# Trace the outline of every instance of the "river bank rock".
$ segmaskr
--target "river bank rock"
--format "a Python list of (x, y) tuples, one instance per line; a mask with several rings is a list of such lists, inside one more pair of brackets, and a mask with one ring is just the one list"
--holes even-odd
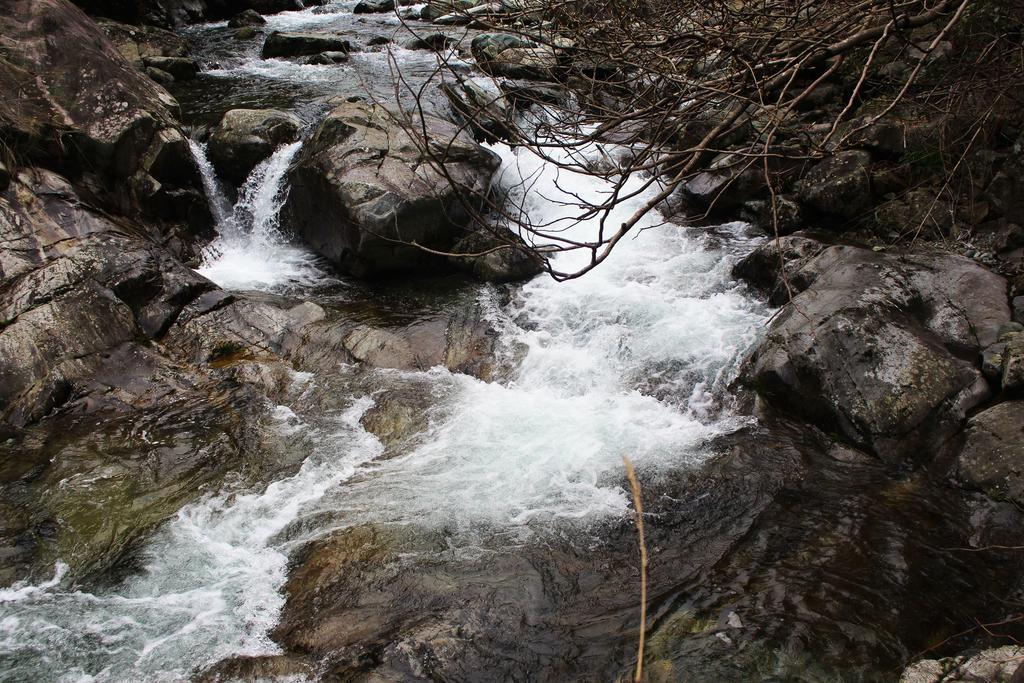
[(289, 113), (273, 110), (234, 109), (226, 112), (210, 138), (208, 146), (210, 160), (219, 175), (237, 186), (243, 184), (255, 166), (270, 156), (278, 146), (296, 141), (302, 124), (297, 117)]
[(263, 58), (311, 56), (324, 52), (343, 52), (347, 53), (353, 51), (352, 43), (341, 36), (316, 33), (286, 32), (273, 31), (265, 40), (262, 52)]
[(899, 679), (899, 683), (1017, 683), (1024, 678), (1024, 648), (1012, 645), (986, 650), (975, 655), (951, 657), (937, 660), (923, 660), (915, 663), (906, 669)]
[(976, 414), (967, 422), (966, 439), (958, 457), (957, 477), (967, 487), (983, 491), (992, 497), (1002, 500), (1008, 500), (1019, 506), (1024, 506), (1024, 401), (1010, 400)]
[(463, 234), (472, 210), (480, 206), (500, 161), (494, 154), (481, 147), (451, 123), (427, 114), (424, 121), (429, 139), (429, 154), (444, 160), (444, 174), (386, 109), (358, 101), (344, 103), (334, 109), (304, 146), (290, 173), (291, 191), (283, 210), (284, 221), (311, 246), (345, 271), (361, 277), (419, 271), (443, 265), (443, 259), (417, 247), (446, 252)]
[[(72, 181), (89, 200), (116, 214), (145, 217), (151, 221), (184, 226), (185, 232), (202, 233), (212, 224), (198, 169), (185, 138), (170, 113), (176, 103), (165, 90), (130, 65), (93, 21), (65, 0), (24, 0), (11, 3), (0, 19), (0, 32), (5, 38), (6, 58), (0, 65), (0, 91), (7, 95), (0, 104), (0, 131), (15, 157), (27, 166), (38, 165), (54, 169)], [(79, 45), (82, 49), (68, 50), (67, 45)]]
[(749, 359), (742, 379), (770, 404), (801, 416), (826, 429), (835, 430), (889, 462), (929, 460), (943, 440), (958, 432), (967, 411), (992, 395), (977, 363), (965, 359), (979, 358), (980, 350), (996, 341), (1000, 327), (1009, 320), (1005, 280), (965, 258), (943, 255), (890, 255), (853, 247), (830, 246), (789, 276), (807, 285), (772, 322), (766, 336)]
[(814, 166), (797, 184), (797, 195), (801, 202), (812, 210), (820, 214), (848, 221), (861, 217), (872, 208), (872, 197), (870, 177), (871, 154), (862, 150), (847, 150), (828, 158)]

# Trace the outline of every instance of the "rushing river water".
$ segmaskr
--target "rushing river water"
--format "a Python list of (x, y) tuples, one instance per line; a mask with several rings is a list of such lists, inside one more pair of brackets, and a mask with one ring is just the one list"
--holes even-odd
[[(120, 584), (100, 590), (62, 584), (59, 565), (52, 581), (0, 590), (0, 672), (7, 681), (175, 681), (231, 655), (277, 653), (268, 633), (278, 619), (290, 553), (304, 542), (335, 529), (371, 523), (447, 531), (456, 547), (487, 546), (489, 537), (526, 544), (549, 535), (625, 517), (630, 504), (622, 479), (622, 456), (632, 457), (645, 477), (701, 464), (708, 439), (735, 429), (745, 420), (731, 414), (724, 389), (743, 353), (755, 339), (769, 311), (730, 278), (731, 264), (753, 246), (739, 223), (701, 231), (670, 225), (635, 232), (605, 265), (583, 279), (559, 284), (542, 275), (501, 299), (490, 286), (470, 285), (502, 335), (501, 348), (520, 348), (518, 364), (503, 381), (487, 382), (435, 368), (421, 373), (376, 371), (369, 390), (354, 392), (323, 413), (305, 411), (302, 391), (357, 386), (345, 379), (357, 370), (344, 366), (293, 377), (300, 399), (274, 408), (268, 428), (301, 452), (302, 466), (291, 475), (254, 490), (226, 491), (185, 508), (157, 532), (144, 551), (143, 570)], [(199, 145), (194, 145), (218, 222), (219, 237), (208, 249), (200, 272), (227, 289), (280, 292), (314, 301), (336, 281), (307, 249), (289, 240), (277, 217), (287, 190), (284, 174), (302, 143), (284, 146), (255, 170), (230, 207)], [(389, 57), (369, 52), (340, 67), (307, 66), (230, 51), (221, 25), (193, 29), (215, 66), (204, 77), (207, 98), (224, 83), (224, 94), (208, 111), (237, 106), (241, 91), (259, 92), (257, 105), (349, 88), (386, 72)], [(494, 145), (504, 163), (496, 178), (535, 218), (546, 222), (569, 218), (573, 195), (599, 199), (609, 189), (593, 176), (561, 172), (525, 151)], [(379, 390), (410, 380), (428, 387), (434, 401), (425, 433), (406, 452), (381, 460), (383, 445), (359, 423)], [(270, 16), (268, 29), (355, 30), (347, 5), (335, 4), (323, 9)], [(404, 53), (397, 63), (427, 70), (428, 53)], [(596, 226), (586, 222), (570, 226), (573, 236), (592, 236)], [(618, 209), (611, 223), (632, 212), (643, 194)]]

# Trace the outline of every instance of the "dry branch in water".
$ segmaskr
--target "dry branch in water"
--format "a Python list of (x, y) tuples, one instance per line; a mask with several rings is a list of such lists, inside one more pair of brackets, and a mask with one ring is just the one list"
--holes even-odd
[(640, 553), (641, 606), (640, 613), (639, 639), (635, 678), (636, 683), (640, 683), (642, 679), (645, 644), (647, 613), (647, 579), (648, 561), (643, 518), (643, 508), (640, 487), (632, 461), (628, 457), (624, 457), (624, 461), (634, 504), (635, 517), (638, 534)]

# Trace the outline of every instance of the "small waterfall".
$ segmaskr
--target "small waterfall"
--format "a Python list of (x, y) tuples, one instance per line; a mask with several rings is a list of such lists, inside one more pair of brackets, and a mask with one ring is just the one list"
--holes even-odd
[(214, 169), (207, 155), (207, 145), (190, 138), (188, 139), (190, 149), (199, 168), (202, 182), (215, 223), (220, 226), (229, 218), (231, 211), (231, 205), (223, 191)]
[(255, 167), (239, 191), (238, 201), (231, 208), (206, 154), (205, 146), (193, 141), (191, 145), (201, 171), (203, 181), (217, 225), (218, 237), (206, 248), (199, 272), (226, 289), (276, 290), (314, 286), (327, 276), (316, 266), (316, 257), (307, 249), (292, 243), (280, 230), (280, 212), (287, 197), (286, 177), (288, 168), (301, 147), (301, 141), (281, 146), (268, 158)]

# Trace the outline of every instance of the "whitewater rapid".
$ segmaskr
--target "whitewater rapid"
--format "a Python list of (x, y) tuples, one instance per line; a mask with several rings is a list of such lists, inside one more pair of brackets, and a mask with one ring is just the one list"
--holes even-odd
[[(622, 457), (634, 459), (643, 478), (700, 464), (707, 456), (705, 443), (745, 422), (731, 411), (725, 389), (746, 349), (755, 341), (768, 313), (730, 274), (734, 261), (754, 246), (741, 223), (700, 230), (675, 225), (653, 212), (604, 264), (582, 279), (559, 283), (543, 275), (522, 286), (505, 303), (491, 286), (480, 286), (477, 295), (500, 334), (500, 345), (521, 360), (506, 381), (488, 382), (436, 368), (422, 372), (372, 371), (340, 365), (313, 375), (295, 373), (295, 400), (273, 408), (265, 430), (284, 439), (304, 463), (296, 473), (257, 490), (228, 490), (186, 507), (156, 533), (145, 549), (143, 571), (109, 590), (93, 592), (65, 584), (61, 565), (51, 580), (0, 591), (0, 651), (5, 679), (56, 681), (178, 681), (230, 655), (268, 655), (279, 651), (268, 635), (280, 613), (289, 554), (303, 542), (334, 529), (365, 523), (397, 525), (427, 531), (444, 528), (454, 544), (486, 545), (491, 535), (525, 544), (565, 526), (597, 525), (624, 517), (631, 504), (623, 484)], [(290, 240), (278, 217), (287, 193), (286, 172), (302, 143), (283, 146), (253, 172), (233, 204), (227, 200), (201, 145), (193, 144), (220, 233), (205, 254), (199, 271), (226, 289), (278, 291), (309, 298), (331, 277), (310, 251)], [(493, 145), (503, 162), (494, 183), (538, 222), (564, 224), (571, 238), (593, 239), (597, 223), (570, 221), (578, 196), (598, 202), (611, 188), (596, 177), (560, 170), (524, 149)], [(425, 433), (405, 452), (382, 460), (383, 445), (359, 423), (381, 392), (410, 381), (430, 388)], [(308, 407), (310, 391), (335, 386), (366, 386), (327, 411)], [(307, 13), (287, 13), (270, 20), (291, 28), (326, 21)], [(649, 191), (618, 207), (608, 221), (614, 225), (633, 212)], [(587, 255), (563, 254), (558, 265), (567, 270)], [(643, 179), (632, 178), (626, 190), (638, 188)]]

